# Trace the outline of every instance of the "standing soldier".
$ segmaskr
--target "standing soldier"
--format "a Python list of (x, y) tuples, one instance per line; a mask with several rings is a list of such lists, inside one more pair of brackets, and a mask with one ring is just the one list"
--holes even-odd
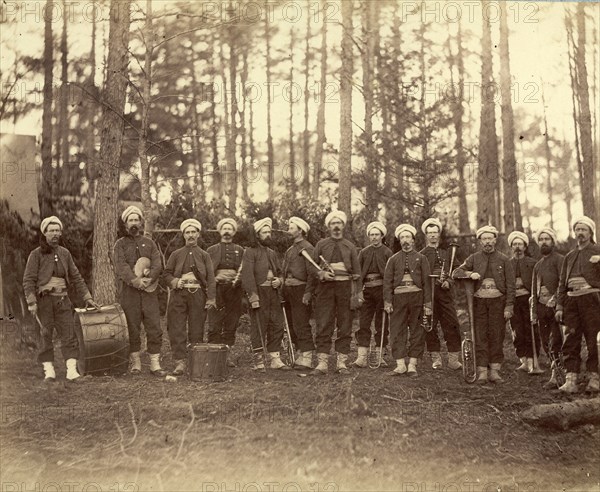
[[(406, 373), (410, 376), (417, 376), (417, 363), (424, 353), (424, 332), (422, 324), (423, 313), (426, 317), (431, 315), (431, 289), (429, 276), (430, 272), (429, 264), (426, 257), (414, 250), (416, 228), (409, 224), (400, 224), (395, 231), (395, 236), (399, 240), (402, 249), (392, 256), (387, 263), (384, 276), (383, 292), (385, 309), (387, 313), (391, 314), (390, 331), (392, 354), (397, 363), (397, 367), (389, 374), (395, 376)], [(405, 361), (406, 355), (409, 357), (408, 370)], [(407, 340), (409, 346), (407, 351)]]
[(595, 224), (587, 215), (575, 220), (572, 227), (577, 240), (577, 247), (567, 254), (561, 268), (556, 315), (556, 320), (560, 323), (564, 322), (567, 327), (567, 333), (562, 347), (565, 358), (566, 383), (558, 389), (564, 392), (573, 393), (577, 392), (577, 380), (581, 362), (580, 353), (582, 335), (585, 339), (588, 352), (586, 367), (589, 374), (589, 380), (586, 388), (586, 392), (598, 392), (599, 390), (597, 335), (600, 328), (600, 248), (594, 241), (596, 230)]
[[(426, 344), (427, 350), (431, 353), (433, 369), (442, 369), (442, 362), (440, 351), (440, 342), (436, 327), (439, 319), (443, 335), (446, 342), (448, 353), (448, 367), (455, 370), (463, 367), (459, 360), (459, 354), (461, 341), (460, 326), (454, 304), (454, 299), (452, 289), (453, 281), (450, 276), (452, 272), (449, 271), (451, 258), (448, 251), (439, 247), (442, 228), (441, 222), (435, 218), (429, 218), (422, 225), (421, 229), (426, 238), (427, 246), (419, 252), (427, 258), (432, 274), (439, 277), (435, 282), (435, 292), (432, 292), (433, 301), (432, 310), (433, 323), (434, 329), (425, 333)], [(444, 278), (440, 278), (444, 267)]]
[(475, 347), (478, 377), (477, 381), (482, 384), (488, 380), (488, 363), (489, 365), (489, 381), (496, 383), (504, 382), (499, 373), (504, 358), (503, 345), (505, 333), (505, 322), (512, 317), (515, 297), (515, 282), (514, 271), (508, 257), (495, 249), (498, 233), (497, 229), (490, 225), (479, 228), (476, 234), (481, 246), (481, 250), (469, 256), (465, 261), (454, 273), (455, 278), (460, 277), (469, 277), (476, 281), (474, 299)]
[(283, 335), (283, 317), (281, 301), (278, 290), (282, 284), (280, 263), (274, 251), (269, 247), (272, 243), (271, 239), (272, 223), (272, 218), (264, 218), (253, 223), (257, 241), (255, 246), (247, 248), (244, 252), (241, 274), (243, 288), (246, 292), (254, 314), (251, 318), (251, 342), (254, 358), (254, 369), (264, 371), (264, 361), (263, 357), (264, 343), (270, 356), (270, 368), (282, 370), (292, 369), (284, 364), (280, 357), (280, 351)]
[(317, 325), (316, 346), (318, 364), (311, 374), (316, 375), (325, 375), (328, 371), (328, 360), (332, 345), (332, 336), (337, 325), (337, 337), (335, 343), (335, 349), (337, 353), (336, 371), (342, 374), (349, 374), (346, 364), (350, 349), (352, 329), (352, 310), (359, 307), (361, 295), (360, 266), (355, 245), (343, 237), (343, 232), (348, 219), (344, 211), (332, 211), (326, 216), (325, 223), (330, 233), (330, 237), (320, 240), (316, 245), (313, 258), (317, 263), (321, 262), (323, 269), (318, 272), (318, 284), (316, 288), (315, 307), (315, 316)]
[[(244, 249), (237, 244), (233, 243), (233, 238), (237, 231), (237, 222), (230, 218), (224, 218), (217, 223), (217, 230), (221, 237), (221, 241), (207, 249), (213, 264), (216, 283), (216, 309), (209, 310), (208, 315), (209, 322), (208, 335), (208, 343), (225, 344), (232, 348), (235, 342), (236, 331), (242, 311), (242, 299), (243, 293), (240, 278), (240, 271)], [(236, 367), (230, 355), (226, 363), (230, 367)]]
[[(537, 240), (542, 257), (535, 265), (533, 270), (531, 292), (531, 321), (538, 324), (543, 347), (549, 357), (555, 361), (559, 360), (562, 344), (562, 337), (559, 324), (555, 319), (556, 296), (559, 282), (561, 268), (564, 256), (555, 251), (556, 239), (556, 232), (550, 228), (544, 228), (538, 234)], [(550, 380), (543, 386), (547, 389), (556, 387), (558, 369), (553, 361)]]
[(140, 350), (141, 346), (140, 327), (143, 322), (147, 338), (147, 349), (150, 359), (150, 369), (152, 374), (162, 377), (167, 373), (160, 366), (160, 354), (162, 343), (162, 330), (160, 324), (160, 316), (159, 305), (156, 287), (162, 268), (161, 256), (157, 247), (153, 240), (142, 235), (143, 225), (143, 214), (137, 206), (129, 206), (122, 214), (121, 218), (125, 225), (127, 231), (127, 235), (117, 240), (114, 246), (114, 261), (117, 278), (121, 281), (120, 292), (120, 303), (125, 313), (129, 331), (131, 374), (139, 374), (141, 370)]
[(314, 267), (302, 254), (303, 250), (312, 258), (314, 251), (313, 246), (305, 239), (310, 228), (309, 223), (298, 217), (291, 217), (288, 222), (288, 231), (293, 237), (293, 244), (285, 253), (283, 270), (284, 274), (284, 283), (283, 292), (289, 311), (288, 322), (290, 322), (290, 331), (295, 338), (294, 342), (301, 355), (296, 361), (294, 367), (299, 370), (311, 369), (313, 354), (315, 349), (310, 322), (310, 305), (314, 283), (309, 280), (316, 272)]
[[(375, 316), (375, 330), (376, 356), (379, 361), (381, 344), (383, 340), (383, 346), (387, 346), (387, 328), (382, 330), (383, 308), (383, 278), (387, 261), (392, 255), (392, 251), (382, 242), (388, 230), (383, 223), (376, 221), (370, 223), (365, 230), (370, 241), (369, 245), (361, 250), (358, 257), (361, 269), (361, 279), (363, 286), (363, 293), (364, 301), (360, 313), (360, 327), (356, 335), (358, 350), (358, 356), (353, 365), (360, 368), (368, 367), (368, 354), (371, 336), (371, 322)], [(383, 358), (382, 365), (387, 366)]]
[(529, 242), (528, 236), (521, 231), (513, 231), (508, 236), (507, 240), (513, 254), (511, 262), (515, 276), (515, 291), (514, 314), (510, 320), (513, 336), (513, 342), (517, 356), (522, 363), (516, 370), (534, 374), (534, 369), (533, 350), (533, 343), (536, 343), (536, 353), (539, 354), (539, 334), (533, 342), (531, 332), (530, 301), (533, 269), (537, 261), (525, 255)]
[(167, 312), (167, 325), (173, 359), (175, 363), (174, 375), (183, 375), (186, 368), (186, 349), (187, 343), (193, 344), (202, 343), (204, 338), (204, 327), (207, 309), (215, 308), (216, 288), (212, 261), (209, 254), (197, 245), (201, 229), (201, 223), (194, 219), (187, 219), (181, 223), (180, 228), (185, 241), (185, 245), (171, 253), (164, 271), (164, 277), (172, 291)]
[(55, 382), (53, 334), (55, 329), (61, 338), (61, 351), (66, 363), (67, 373), (65, 378), (69, 381), (81, 381), (80, 376), (77, 370), (77, 359), (79, 351), (73, 316), (73, 307), (68, 295), (68, 286), (72, 285), (88, 306), (98, 308), (73, 260), (71, 253), (65, 248), (59, 245), (63, 227), (62, 223), (55, 215), (44, 219), (41, 223), (40, 229), (43, 235), (40, 239), (40, 246), (33, 250), (28, 258), (23, 277), (23, 286), (29, 311), (40, 323), (42, 343), (37, 359), (42, 364), (45, 375), (44, 382)]

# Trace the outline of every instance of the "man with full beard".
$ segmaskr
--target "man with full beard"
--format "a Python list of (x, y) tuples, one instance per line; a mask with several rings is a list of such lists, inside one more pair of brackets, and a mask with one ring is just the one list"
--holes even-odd
[(533, 351), (533, 342), (536, 345), (536, 353), (539, 354), (540, 343), (538, 334), (534, 342), (531, 335), (530, 299), (533, 269), (536, 261), (525, 254), (530, 241), (527, 235), (520, 231), (513, 231), (508, 235), (507, 242), (512, 251), (513, 255), (510, 261), (515, 273), (515, 295), (514, 312), (510, 321), (513, 334), (513, 343), (517, 357), (521, 360), (521, 364), (516, 370), (535, 374), (539, 368), (534, 368)]
[[(236, 221), (231, 218), (224, 218), (219, 221), (216, 228), (221, 238), (220, 242), (208, 248), (207, 252), (211, 256), (216, 283), (216, 308), (208, 311), (209, 326), (208, 331), (208, 343), (225, 344), (231, 348), (235, 344), (236, 332), (239, 320), (242, 313), (242, 299), (243, 293), (241, 285), (240, 269), (244, 251), (243, 247), (233, 242), (233, 238), (238, 228)], [(227, 361), (228, 367), (235, 367), (233, 360), (229, 354)]]
[(495, 249), (498, 231), (494, 226), (488, 225), (478, 229), (476, 234), (481, 246), (481, 250), (469, 256), (453, 273), (454, 278), (468, 277), (476, 281), (474, 298), (475, 350), (478, 377), (476, 381), (480, 384), (488, 382), (499, 383), (504, 382), (499, 373), (504, 358), (503, 345), (505, 333), (505, 322), (512, 317), (515, 297), (515, 277), (511, 262), (508, 257)]
[[(535, 265), (533, 270), (531, 290), (531, 323), (538, 323), (542, 344), (548, 356), (557, 361), (560, 355), (562, 344), (562, 338), (559, 325), (555, 318), (556, 298), (560, 275), (560, 271), (564, 256), (555, 251), (556, 237), (555, 231), (550, 228), (544, 228), (538, 233), (537, 240), (542, 257)], [(557, 369), (553, 362), (550, 379), (543, 388), (555, 388), (557, 384)]]
[(69, 381), (81, 381), (80, 375), (77, 370), (78, 345), (73, 316), (73, 308), (68, 293), (68, 286), (72, 285), (88, 306), (98, 308), (73, 260), (71, 253), (59, 244), (63, 228), (62, 222), (55, 215), (44, 219), (39, 227), (43, 235), (40, 239), (40, 246), (33, 250), (28, 257), (23, 278), (23, 286), (29, 312), (40, 321), (42, 344), (37, 360), (42, 363), (45, 375), (44, 382), (55, 382), (53, 334), (55, 329), (60, 336), (62, 357), (66, 360), (67, 373), (65, 378)]
[(256, 244), (244, 251), (241, 274), (242, 284), (254, 313), (251, 316), (251, 344), (253, 352), (254, 370), (261, 371), (265, 370), (263, 355), (264, 344), (270, 356), (270, 369), (290, 370), (291, 368), (283, 363), (280, 357), (280, 352), (283, 336), (283, 315), (281, 301), (278, 290), (282, 284), (282, 274), (280, 262), (275, 252), (271, 248), (272, 218), (264, 218), (255, 222), (253, 227), (256, 237)]
[(210, 255), (197, 245), (201, 229), (201, 223), (193, 218), (182, 221), (180, 228), (186, 245), (170, 254), (164, 272), (164, 278), (172, 290), (167, 311), (167, 324), (172, 354), (175, 365), (173, 375), (183, 375), (186, 368), (186, 351), (187, 343), (194, 344), (203, 342), (204, 334), (204, 327), (207, 310), (214, 309), (215, 305), (216, 288), (212, 261)]
[[(125, 225), (127, 231), (127, 235), (117, 240), (114, 247), (114, 261), (117, 278), (121, 281), (120, 296), (120, 303), (126, 315), (129, 333), (131, 374), (139, 374), (141, 370), (140, 350), (141, 346), (140, 327), (143, 322), (147, 340), (147, 349), (150, 359), (150, 370), (152, 374), (161, 377), (167, 374), (160, 366), (160, 355), (162, 343), (162, 330), (160, 324), (159, 302), (155, 285), (162, 271), (162, 265), (160, 253), (154, 241), (142, 235), (143, 225), (143, 214), (137, 206), (129, 206), (122, 214), (121, 218)], [(143, 267), (143, 272), (135, 272)]]
[(562, 349), (565, 357), (566, 383), (558, 389), (564, 392), (573, 393), (578, 391), (577, 382), (581, 359), (580, 354), (582, 337), (585, 338), (588, 354), (586, 367), (590, 377), (585, 391), (596, 393), (600, 390), (598, 370), (598, 352), (596, 340), (600, 326), (600, 248), (594, 241), (596, 225), (589, 217), (583, 216), (574, 220), (572, 228), (577, 240), (577, 246), (567, 254), (562, 265), (559, 283), (557, 308), (555, 316), (558, 322), (563, 322), (568, 327)]

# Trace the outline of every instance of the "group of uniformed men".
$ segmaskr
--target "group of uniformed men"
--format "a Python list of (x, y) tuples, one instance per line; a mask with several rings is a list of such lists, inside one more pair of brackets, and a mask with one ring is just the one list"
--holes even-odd
[[(539, 355), (540, 344), (553, 361), (551, 378), (545, 386), (555, 386), (559, 357), (563, 355), (567, 381), (559, 388), (566, 392), (578, 392), (577, 379), (581, 364), (580, 351), (583, 337), (587, 346), (588, 392), (599, 391), (596, 337), (600, 326), (600, 247), (594, 242), (596, 224), (585, 215), (572, 223), (578, 246), (564, 257), (555, 251), (556, 233), (544, 227), (536, 236), (543, 257), (537, 262), (525, 255), (530, 238), (518, 230), (508, 235), (512, 259), (496, 250), (497, 228), (487, 225), (476, 232), (480, 248), (451, 273), (449, 251), (440, 247), (441, 221), (431, 217), (421, 225), (428, 244), (420, 253), (415, 250), (416, 227), (401, 223), (394, 232), (401, 249), (395, 254), (383, 243), (388, 228), (377, 220), (365, 228), (370, 244), (361, 250), (343, 236), (347, 221), (346, 213), (334, 210), (324, 219), (330, 235), (313, 246), (306, 239), (310, 226), (303, 218), (291, 217), (288, 222), (293, 242), (281, 261), (271, 246), (272, 220), (264, 217), (253, 224), (256, 243), (245, 249), (233, 242), (237, 221), (226, 217), (216, 225), (222, 240), (205, 251), (197, 245), (202, 226), (195, 218), (182, 221), (180, 228), (186, 245), (170, 254), (164, 272), (157, 244), (143, 234), (144, 217), (140, 209), (131, 205), (121, 215), (128, 234), (115, 242), (113, 262), (121, 284), (120, 302), (127, 319), (130, 348), (130, 373), (142, 372), (140, 328), (144, 324), (152, 374), (166, 376), (160, 361), (162, 338), (157, 290), (150, 288), (161, 277), (171, 290), (167, 313), (167, 326), (174, 365), (173, 375), (185, 374), (188, 346), (203, 342), (205, 321), (208, 314), (207, 342), (233, 346), (245, 291), (251, 310), (251, 342), (254, 370), (265, 370), (264, 346), (272, 369), (289, 370), (280, 355), (284, 330), (283, 300), (290, 326), (291, 340), (298, 352), (294, 368), (316, 376), (328, 374), (331, 350), (335, 348), (335, 372), (346, 374), (350, 367), (367, 368), (372, 333), (371, 325), (375, 317), (375, 357), (387, 366), (380, 349), (389, 345), (396, 367), (388, 374), (417, 376), (417, 365), (427, 346), (434, 370), (443, 368), (437, 329), (425, 331), (423, 317), (433, 316), (433, 327), (439, 322), (447, 347), (449, 369), (460, 369), (461, 334), (453, 293), (455, 281), (474, 280), (473, 304), (477, 382), (502, 383), (500, 371), (504, 356), (503, 345), (506, 323), (510, 323), (520, 371), (534, 373), (534, 344)], [(46, 381), (55, 381), (52, 338), (54, 328), (60, 336), (69, 381), (81, 380), (76, 367), (78, 352), (68, 288), (71, 283), (89, 306), (97, 307), (67, 249), (58, 245), (63, 225), (54, 215), (41, 221), (42, 243), (29, 255), (23, 283), (29, 309), (46, 329), (38, 359), (43, 365)], [(353, 314), (360, 310), (360, 326), (356, 334), (357, 358), (349, 365)], [(136, 268), (141, 257), (148, 262), (142, 274)], [(311, 311), (317, 324), (314, 337), (310, 323)], [(531, 329), (532, 322), (539, 327), (539, 334)]]

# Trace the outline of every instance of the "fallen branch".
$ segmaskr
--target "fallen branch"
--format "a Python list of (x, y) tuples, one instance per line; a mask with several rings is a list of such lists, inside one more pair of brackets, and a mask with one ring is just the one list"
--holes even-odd
[(542, 427), (551, 428), (559, 430), (567, 430), (573, 427), (586, 424), (600, 424), (600, 398), (596, 398), (585, 400), (578, 400), (570, 402), (537, 405), (525, 410), (521, 413), (521, 417), (525, 422)]

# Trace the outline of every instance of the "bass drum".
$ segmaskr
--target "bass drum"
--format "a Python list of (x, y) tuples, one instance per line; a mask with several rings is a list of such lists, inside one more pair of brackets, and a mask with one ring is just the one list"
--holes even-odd
[(119, 304), (103, 306), (99, 309), (75, 309), (75, 323), (79, 345), (80, 356), (78, 362), (79, 374), (106, 375), (124, 374), (128, 369), (129, 351), (129, 337), (125, 313)]

